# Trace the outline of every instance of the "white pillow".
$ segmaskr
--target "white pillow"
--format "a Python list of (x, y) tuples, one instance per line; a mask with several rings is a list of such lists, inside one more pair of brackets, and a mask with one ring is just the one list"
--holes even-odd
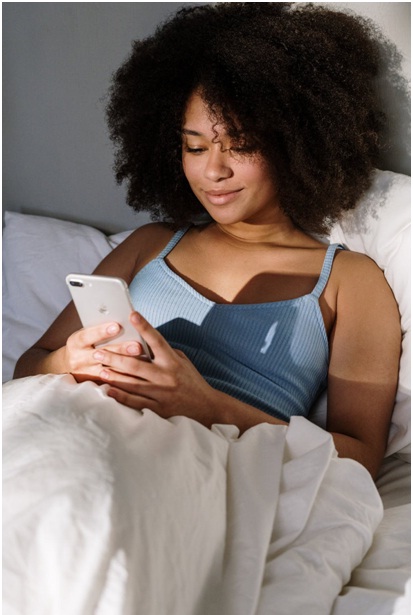
[(41, 336), (71, 298), (65, 283), (65, 276), (72, 272), (92, 272), (96, 266), (130, 231), (108, 237), (100, 231), (89, 226), (47, 217), (5, 212), (5, 226), (3, 236), (3, 382), (12, 378), (15, 363), (19, 356)]
[[(109, 251), (131, 232), (127, 231), (108, 237), (93, 227), (44, 217), (6, 212), (3, 242), (4, 255), (3, 262), (3, 381), (11, 379), (16, 359), (40, 337), (69, 300), (64, 278), (70, 272), (90, 272)], [(382, 268), (399, 304), (403, 333), (403, 346), (398, 393), (394, 410), (387, 454), (398, 452), (409, 456), (410, 450), (410, 280), (410, 177), (386, 171), (377, 171), (371, 188), (354, 211), (347, 213), (343, 220), (332, 229), (329, 240), (345, 244), (349, 249), (368, 254)], [(325, 421), (326, 403), (324, 395), (316, 406), (312, 419), (320, 425)]]

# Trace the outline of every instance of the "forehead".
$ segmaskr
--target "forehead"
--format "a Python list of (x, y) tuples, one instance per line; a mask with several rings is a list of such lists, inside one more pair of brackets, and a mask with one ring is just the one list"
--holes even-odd
[(202, 135), (210, 135), (225, 134), (226, 132), (225, 128), (216, 122), (202, 97), (199, 93), (195, 92), (189, 98), (185, 109), (183, 125), (184, 132), (187, 134), (192, 134), (196, 133)]

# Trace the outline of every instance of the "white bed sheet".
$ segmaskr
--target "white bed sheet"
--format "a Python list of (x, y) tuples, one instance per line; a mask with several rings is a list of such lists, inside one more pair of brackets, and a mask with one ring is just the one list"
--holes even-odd
[(334, 604), (333, 615), (353, 615), (357, 613), (364, 615), (411, 615), (411, 465), (395, 455), (385, 459), (376, 482), (384, 507), (383, 519), (376, 530), (371, 548), (353, 574), (350, 580)]
[(342, 615), (346, 614), (407, 615), (405, 589), (408, 576), (407, 548), (409, 533), (408, 505), (405, 501), (408, 479), (404, 461), (389, 458), (379, 480), (386, 504), (384, 513), (378, 493), (366, 470), (352, 460), (337, 459), (330, 435), (306, 420), (295, 416), (289, 428), (262, 424), (240, 436), (234, 426), (215, 426), (211, 431), (183, 416), (165, 421), (149, 410), (139, 414), (118, 404), (106, 395), (106, 389), (88, 382), (77, 385), (71, 377), (47, 375), (6, 383), (3, 392), (5, 443), (3, 452), (4, 500), (4, 615), (268, 615)]

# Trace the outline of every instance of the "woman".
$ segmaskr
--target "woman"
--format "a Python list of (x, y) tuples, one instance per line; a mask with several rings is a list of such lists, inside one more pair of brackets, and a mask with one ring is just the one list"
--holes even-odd
[(111, 135), (119, 149), (116, 162), (117, 179), (129, 181), (128, 202), (134, 209), (150, 209), (162, 221), (138, 229), (97, 267), (96, 274), (120, 276), (129, 283), (135, 309), (130, 320), (151, 347), (154, 357), (150, 363), (139, 358), (142, 349), (134, 342), (95, 349), (97, 343), (118, 331), (117, 323), (83, 329), (71, 303), (38, 342), (19, 359), (14, 377), (43, 373), (71, 373), (79, 381), (87, 379), (110, 384), (109, 394), (121, 403), (138, 410), (147, 407), (165, 418), (183, 414), (210, 427), (214, 422), (235, 424), (243, 431), (260, 422), (287, 424), (293, 414), (307, 415), (319, 392), (328, 385), (327, 429), (331, 433), (339, 455), (360, 461), (375, 477), (384, 454), (396, 389), (400, 346), (400, 326), (396, 303), (380, 269), (367, 257), (322, 243), (316, 236), (325, 233), (343, 211), (353, 208), (368, 186), (378, 157), (383, 118), (375, 97), (374, 80), (379, 68), (379, 47), (366, 22), (326, 9), (277, 3), (221, 3), (182, 10), (147, 40), (135, 43), (132, 54), (115, 75), (108, 112)]

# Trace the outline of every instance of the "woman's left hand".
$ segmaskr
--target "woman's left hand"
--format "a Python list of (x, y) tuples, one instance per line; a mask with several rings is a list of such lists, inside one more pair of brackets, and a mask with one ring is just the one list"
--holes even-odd
[(151, 348), (154, 358), (150, 362), (141, 358), (117, 354), (100, 349), (96, 350), (95, 356), (102, 364), (100, 375), (102, 381), (111, 385), (108, 394), (119, 402), (131, 408), (138, 410), (149, 408), (164, 418), (180, 415), (188, 416), (208, 426), (213, 423), (214, 399), (215, 390), (207, 383), (183, 352), (173, 349), (158, 331), (151, 326), (140, 314), (133, 312), (131, 316), (131, 322)]

